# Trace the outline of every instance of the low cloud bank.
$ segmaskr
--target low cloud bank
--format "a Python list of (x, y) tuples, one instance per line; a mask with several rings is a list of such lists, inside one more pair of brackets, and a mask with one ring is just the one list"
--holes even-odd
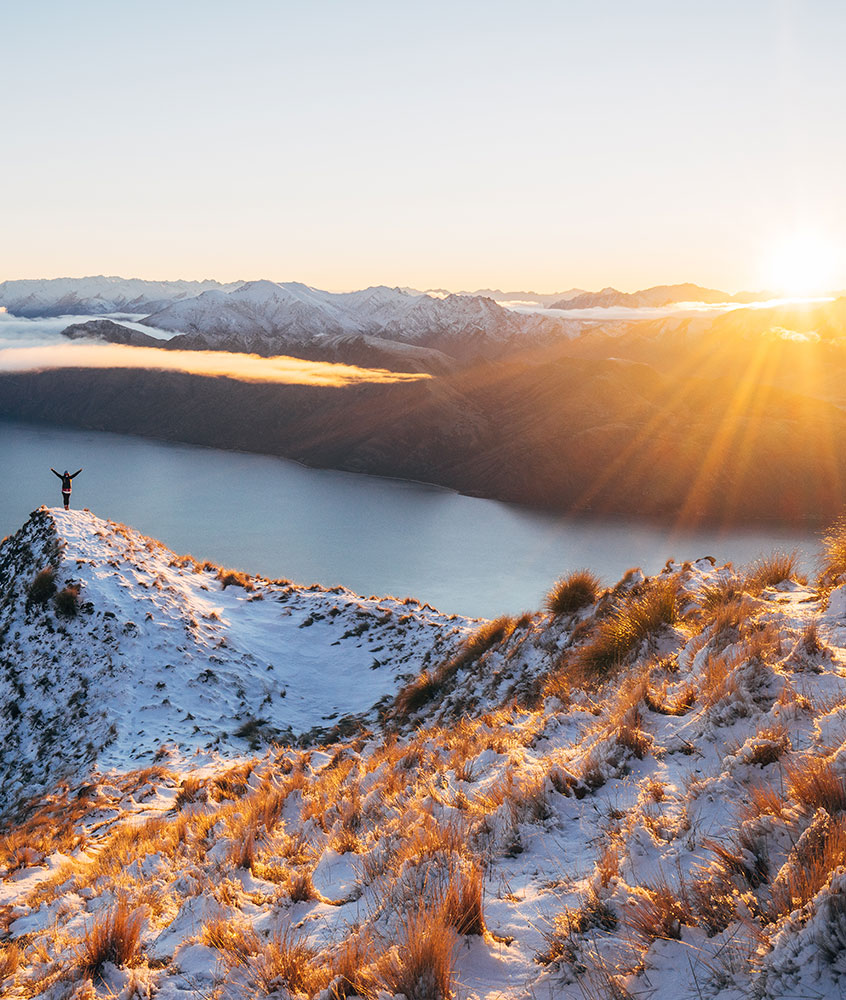
[(225, 352), (205, 351), (165, 351), (154, 348), (112, 345), (60, 343), (48, 346), (0, 348), (0, 372), (23, 372), (65, 368), (135, 368), (151, 370), (174, 371), (206, 376), (222, 376), (252, 382), (339, 387), (363, 383), (390, 383), (414, 381), (431, 377), (425, 374), (401, 373), (380, 369), (371, 369), (334, 363), (317, 362), (282, 356), (269, 358)]

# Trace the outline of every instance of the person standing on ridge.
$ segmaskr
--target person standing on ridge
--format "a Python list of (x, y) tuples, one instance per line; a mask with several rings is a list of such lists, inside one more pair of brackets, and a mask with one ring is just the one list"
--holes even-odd
[(51, 467), (51, 471), (62, 480), (62, 485), (61, 490), (65, 510), (69, 510), (69, 504), (72, 487), (71, 480), (77, 476), (82, 470), (82, 468), (71, 474), (66, 470), (61, 474)]

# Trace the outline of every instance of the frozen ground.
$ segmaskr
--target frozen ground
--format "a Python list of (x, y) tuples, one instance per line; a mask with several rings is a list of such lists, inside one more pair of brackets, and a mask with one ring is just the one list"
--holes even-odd
[[(0, 975), (8, 997), (236, 998), (260, 996), (530, 998), (611, 997), (842, 997), (844, 990), (846, 819), (846, 589), (833, 577), (822, 590), (793, 578), (788, 565), (771, 558), (743, 576), (702, 559), (645, 579), (636, 572), (577, 611), (474, 624), (413, 605), (267, 582), (223, 585), (216, 568), (201, 568), (128, 529), (79, 513), (40, 511), (2, 550), (4, 669), (25, 689), (20, 713), (4, 721), (4, 743), (28, 753), (38, 728), (28, 722), (42, 687), (55, 714), (88, 682), (87, 717), (61, 719), (78, 753), (64, 752), (5, 786), (21, 810), (0, 852)], [(303, 731), (347, 712), (347, 727), (302, 746), (254, 727), (257, 754), (229, 734), (269, 692), (266, 725)], [(27, 591), (46, 560), (57, 566), (57, 587), (80, 584), (78, 615), (62, 620), (53, 597), (27, 608)], [(73, 733), (101, 715), (118, 733), (91, 757)], [(60, 641), (80, 655), (58, 657), (48, 686), (37, 679)], [(98, 948), (104, 940), (129, 942), (123, 951)], [(60, 679), (70, 669), (78, 679), (61, 690)]]

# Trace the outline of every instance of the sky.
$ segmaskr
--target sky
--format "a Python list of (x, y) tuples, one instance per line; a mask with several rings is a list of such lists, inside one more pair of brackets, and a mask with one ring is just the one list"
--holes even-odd
[(846, 128), (846, 6), (839, 0), (711, 0), (707, 3), (615, 0), (397, 2), (393, 0), (167, 0), (0, 1), (3, 29), (0, 38), (0, 279), (107, 274), (129, 277), (297, 280), (335, 291), (382, 284), (430, 288), (552, 291), (613, 285), (626, 290), (685, 280), (728, 290), (846, 288)]

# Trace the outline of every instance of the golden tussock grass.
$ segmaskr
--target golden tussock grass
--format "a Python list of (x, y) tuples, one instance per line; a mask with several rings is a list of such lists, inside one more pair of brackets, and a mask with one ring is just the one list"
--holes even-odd
[(312, 998), (328, 986), (332, 977), (331, 969), (315, 949), (309, 946), (305, 938), (290, 926), (279, 931), (265, 943), (248, 964), (248, 975), (251, 982), (267, 996), (283, 987), (293, 994), (303, 994)]
[(637, 650), (645, 639), (661, 627), (675, 623), (678, 619), (678, 583), (671, 579), (663, 580), (659, 579), (646, 586), (639, 593), (623, 596), (609, 615), (599, 622), (591, 640), (577, 652), (576, 664), (586, 678), (596, 678), (604, 676)]
[(659, 879), (652, 883), (638, 888), (634, 899), (626, 909), (625, 924), (645, 941), (650, 942), (656, 939), (680, 939), (682, 925), (695, 925), (696, 921), (692, 907), (683, 887), (676, 889), (663, 879)]
[(780, 657), (783, 651), (780, 631), (776, 624), (768, 623), (753, 630), (748, 636), (745, 642), (745, 657), (763, 663), (772, 662)]
[(796, 760), (786, 763), (784, 769), (787, 790), (790, 797), (808, 809), (814, 811), (822, 806), (830, 814), (842, 812), (846, 807), (846, 780), (836, 770), (832, 761), (818, 758), (810, 753)]
[(445, 855), (469, 855), (471, 851), (470, 840), (470, 832), (466, 824), (458, 821), (441, 824), (430, 814), (422, 814), (411, 833), (402, 840), (395, 853), (395, 863), (398, 869), (407, 860), (417, 861)]
[(482, 869), (476, 864), (452, 867), (449, 874), (449, 881), (441, 903), (444, 922), (462, 936), (472, 935), (484, 937), (486, 933), (483, 898), (484, 898)]
[(785, 581), (798, 579), (798, 556), (796, 550), (790, 552), (776, 551), (755, 561), (747, 570), (745, 576), (745, 584), (748, 591), (756, 596), (766, 588), (775, 586)]
[(644, 693), (643, 700), (649, 710), (658, 714), (673, 716), (682, 716), (688, 713), (695, 703), (696, 699), (696, 690), (693, 684), (689, 682), (685, 682), (677, 686), (673, 692), (669, 692), (669, 681), (665, 679), (658, 688), (648, 687)]
[(739, 695), (738, 680), (735, 672), (740, 660), (736, 657), (730, 657), (723, 654), (709, 653), (703, 666), (699, 686), (699, 702), (705, 710), (709, 710), (719, 703), (729, 698), (735, 698)]
[(598, 577), (592, 572), (586, 569), (581, 569), (572, 572), (557, 581), (546, 597), (545, 604), (548, 611), (553, 614), (570, 614), (595, 602), (601, 587)]
[(806, 904), (828, 883), (834, 870), (846, 864), (846, 817), (840, 816), (833, 819), (818, 813), (821, 822), (814, 821), (815, 830), (809, 829), (794, 849), (792, 860), (785, 865), (772, 887), (772, 904), (771, 919), (776, 919)]
[(416, 712), (440, 693), (459, 670), (480, 658), (495, 646), (503, 643), (508, 640), (518, 626), (518, 622), (511, 617), (502, 616), (478, 627), (464, 642), (456, 654), (433, 670), (423, 670), (419, 676), (399, 692), (395, 699), (395, 712), (402, 717), (406, 717)]
[(139, 957), (140, 939), (144, 921), (141, 911), (131, 909), (127, 902), (120, 901), (105, 913), (96, 917), (93, 923), (85, 929), (78, 947), (77, 965), (85, 976), (99, 976), (106, 962), (110, 962), (120, 967), (131, 965)]
[(825, 644), (819, 634), (817, 621), (813, 620), (805, 628), (802, 635), (801, 645), (804, 652), (810, 656), (817, 656), (825, 652), (826, 648)]
[(745, 756), (746, 763), (756, 765), (765, 766), (775, 762), (792, 749), (791, 739), (787, 730), (782, 723), (777, 722), (768, 726), (760, 727), (756, 734), (757, 743), (753, 744), (752, 751)]
[(749, 803), (741, 809), (740, 816), (741, 820), (751, 820), (763, 815), (771, 815), (779, 818), (784, 815), (787, 805), (783, 792), (771, 785), (753, 785), (748, 789)]
[(595, 890), (591, 889), (583, 897), (578, 907), (567, 907), (561, 912), (554, 915), (551, 926), (542, 932), (546, 947), (535, 955), (535, 962), (544, 965), (559, 965), (563, 963), (577, 967), (579, 956), (577, 940), (579, 937), (598, 930), (610, 931), (617, 927), (618, 922), (615, 912), (603, 901)]
[(251, 957), (259, 952), (261, 945), (261, 939), (253, 927), (242, 920), (220, 916), (209, 919), (203, 926), (200, 935), (201, 943), (214, 948), (224, 953), (229, 964), (246, 965)]
[(214, 793), (214, 797), (218, 799), (236, 799), (242, 797), (249, 789), (249, 779), (255, 766), (251, 761), (243, 764), (233, 766), (211, 780), (209, 786)]
[(380, 988), (377, 972), (378, 959), (382, 952), (371, 929), (364, 927), (357, 927), (333, 949), (332, 960), (332, 981), (329, 987), (329, 1000), (344, 1000), (352, 996), (359, 997), (363, 1000), (375, 1000), (379, 992)]
[(820, 570), (818, 582), (821, 587), (828, 589), (832, 589), (846, 572), (846, 516), (841, 516), (828, 528), (823, 536), (820, 558)]
[(221, 582), (222, 589), (226, 589), (227, 586), (238, 586), (248, 591), (252, 591), (255, 589), (254, 578), (248, 574), (240, 571), (219, 568), (216, 574), (216, 578)]
[(0, 943), (0, 984), (2, 984), (3, 980), (15, 974), (21, 962), (22, 954), (20, 947), (16, 943), (13, 942), (9, 943)]
[(740, 633), (748, 619), (752, 616), (756, 608), (755, 603), (748, 596), (744, 595), (736, 599), (728, 601), (714, 609), (709, 619), (711, 634), (714, 639), (719, 638), (724, 646)]
[(405, 915), (398, 928), (396, 946), (386, 953), (380, 963), (380, 978), (384, 986), (394, 994), (402, 994), (409, 1000), (449, 1000), (453, 994), (455, 953), (458, 940), (453, 929), (447, 925), (439, 909), (418, 911)]
[(757, 888), (767, 881), (769, 874), (769, 861), (765, 835), (756, 831), (750, 827), (741, 827), (723, 843), (708, 839), (703, 839), (703, 845), (713, 853), (714, 859), (707, 871), (719, 881), (727, 884), (742, 879), (742, 888)]

